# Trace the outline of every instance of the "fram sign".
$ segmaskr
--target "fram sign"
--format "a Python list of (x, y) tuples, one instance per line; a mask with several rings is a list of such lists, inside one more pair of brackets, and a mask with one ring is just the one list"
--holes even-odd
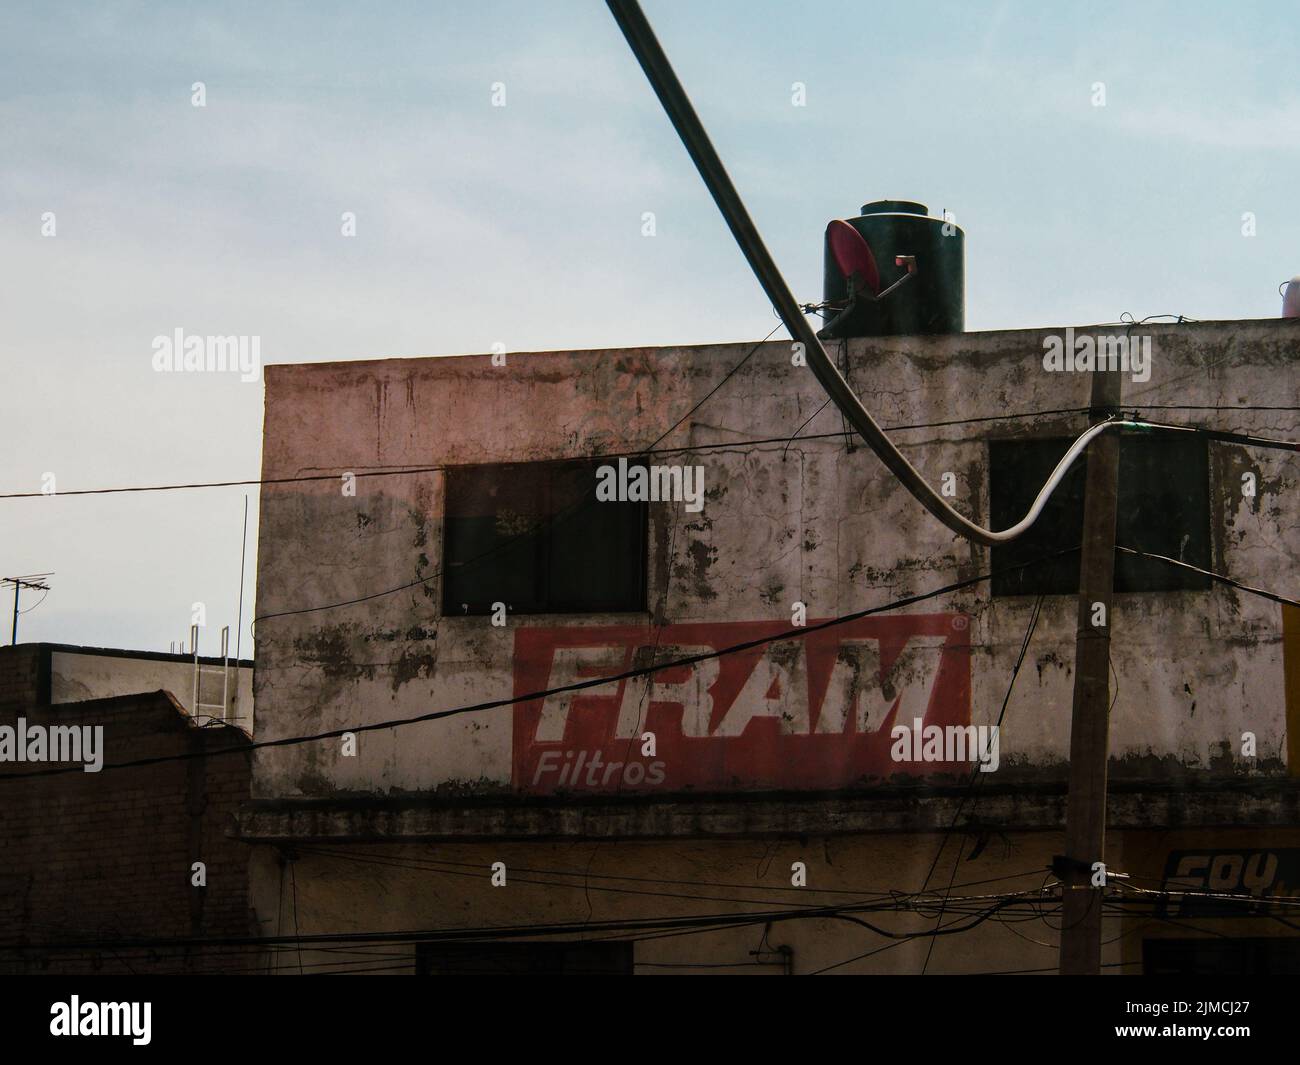
[[(926, 726), (967, 726), (971, 710), (968, 618), (958, 613), (869, 617), (681, 667), (516, 704), (513, 734), (513, 782), (525, 792), (663, 790), (835, 789), (902, 771), (916, 774), (960, 771), (968, 766), (939, 762), (901, 765), (891, 759), (891, 727), (921, 719)], [(515, 634), (514, 688), (516, 696), (717, 650), (787, 631), (779, 621), (643, 626), (519, 628)], [(654, 733), (654, 754), (643, 753), (642, 735)]]

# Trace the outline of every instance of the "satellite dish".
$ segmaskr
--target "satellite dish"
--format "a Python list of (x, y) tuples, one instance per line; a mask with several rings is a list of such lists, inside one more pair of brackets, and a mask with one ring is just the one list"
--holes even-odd
[(850, 296), (856, 296), (858, 292), (853, 281), (855, 273), (874, 297), (880, 292), (880, 277), (875, 258), (867, 241), (853, 226), (842, 220), (833, 220), (827, 225), (826, 238), (838, 267), (850, 286)]

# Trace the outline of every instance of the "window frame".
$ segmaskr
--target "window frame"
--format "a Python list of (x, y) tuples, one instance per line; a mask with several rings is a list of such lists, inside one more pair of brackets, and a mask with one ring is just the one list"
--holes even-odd
[[(635, 605), (590, 605), (586, 602), (560, 602), (553, 593), (553, 570), (550, 563), (553, 547), (554, 518), (543, 523), (544, 534), (534, 537), (533, 560), (537, 602), (516, 606), (507, 603), (508, 613), (531, 617), (551, 616), (560, 617), (618, 615), (645, 615), (649, 610), (651, 506), (649, 502), (621, 501), (614, 505), (639, 508), (641, 514), (635, 525)], [(606, 459), (576, 458), (510, 462), (468, 463), (445, 467), (443, 471), (442, 506), (439, 552), (439, 609), (443, 618), (491, 616), (491, 604), (470, 604), (469, 610), (461, 609), (462, 598), (449, 596), (451, 588), (448, 552), (451, 541), (453, 478), (494, 470), (546, 471), (542, 508), (547, 513), (553, 511), (554, 473), (566, 468), (579, 469), (586, 466), (591, 472), (591, 491), (595, 490), (595, 471)]]
[[(1116, 551), (1113, 595), (1160, 595), (1209, 592), (1213, 586), (1211, 578), (1165, 564)], [(1055, 559), (1054, 566), (1064, 564), (1076, 576), (1070, 589), (1041, 590), (1048, 570), (1046, 564), (990, 580), (990, 599), (1009, 599), (1030, 596), (1077, 596), (1080, 553)], [(1054, 433), (1050, 435), (994, 438), (986, 441), (990, 524), (1007, 524), (1022, 517), (1025, 508), (1018, 505), (1013, 519), (1000, 512), (996, 500), (995, 452), (1000, 448), (1058, 445), (1062, 455), (1074, 438)], [(1199, 488), (1204, 494), (1203, 522), (1204, 556), (1201, 567), (1208, 570), (1215, 569), (1215, 545), (1213, 455), (1209, 441), (1202, 437), (1190, 435), (1185, 439), (1201, 450), (1194, 460), (1203, 478)], [(1138, 431), (1121, 431), (1119, 439), (1121, 468), (1116, 535), (1116, 545), (1177, 557), (1177, 552), (1164, 552), (1150, 542), (1128, 543), (1119, 526), (1124, 514), (1126, 483), (1123, 477), (1125, 451), (1163, 438), (1173, 444), (1178, 438)], [(1007, 557), (1013, 545), (996, 545), (990, 549), (990, 569), (995, 572), (1025, 561), (1014, 555)], [(1169, 581), (1174, 587), (1130, 586), (1144, 573), (1164, 572), (1182, 576), (1181, 582)], [(1033, 588), (1007, 589), (1007, 577), (1022, 577), (1036, 570), (1041, 576)], [(1084, 479), (1086, 475), (1086, 452), (1073, 466), (1062, 483), (1062, 488), (1074, 478)], [(1075, 545), (1060, 542), (1057, 548), (1067, 548)], [(1122, 577), (1126, 570), (1131, 574), (1126, 582)], [(1081, 512), (1085, 501), (1081, 495), (1079, 505)], [(1036, 491), (1041, 484), (1037, 480), (1032, 487)]]

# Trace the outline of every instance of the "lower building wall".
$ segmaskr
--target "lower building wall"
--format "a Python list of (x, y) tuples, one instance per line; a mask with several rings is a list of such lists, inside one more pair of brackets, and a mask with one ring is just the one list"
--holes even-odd
[[(140, 941), (199, 940), (250, 935), (247, 871), (249, 846), (233, 836), (235, 812), (249, 793), (250, 765), (247, 736), (225, 725), (199, 729), (170, 694), (161, 691), (92, 701), (0, 710), (0, 725), (11, 729), (62, 727), (101, 729), (103, 764), (158, 758), (157, 764), (85, 772), (79, 764), (0, 762), (0, 973), (182, 973), (227, 968), (227, 955), (194, 945), (136, 946)], [(197, 883), (195, 863), (202, 863), (202, 883)]]
[[(939, 856), (942, 834), (854, 835), (776, 839), (434, 844), (263, 844), (252, 847), (251, 899), (262, 935), (283, 937), (263, 961), (263, 970), (288, 974), (355, 971), (381, 974), (531, 972), (674, 974), (951, 973), (1056, 972), (1060, 915), (1049, 866), (1063, 848), (1062, 832), (1003, 833), (954, 833)], [(1300, 972), (1300, 929), (1232, 902), (1234, 916), (1191, 919), (1141, 903), (1143, 913), (1120, 914), (1118, 900), (1165, 887), (1168, 870), (1181, 864), (1187, 881), (1214, 875), (1219, 888), (1296, 895), (1297, 885), (1286, 880), (1300, 851), (1300, 830), (1225, 830), (1171, 833), (1115, 832), (1109, 841), (1108, 868), (1131, 874), (1113, 889), (1115, 914), (1105, 920), (1103, 966), (1108, 974), (1137, 974), (1159, 965), (1206, 964), (1197, 944), (1210, 943), (1215, 971), (1285, 966)], [(403, 935), (386, 942), (297, 946), (294, 935), (407, 933), (440, 930), (445, 938), (420, 944)], [(875, 901), (877, 909), (791, 919), (790, 911), (855, 905)], [(698, 928), (617, 928), (611, 924), (701, 918)], [(1153, 954), (1151, 942), (1194, 939), (1190, 952)], [(744, 926), (711, 929), (707, 917), (751, 914)], [(917, 894), (928, 878), (930, 892), (954, 896), (941, 918), (935, 899)], [(937, 923), (958, 930), (934, 938), (889, 938), (933, 929)], [(1023, 902), (992, 910), (1002, 897), (1026, 892)], [(791, 886), (798, 862), (805, 868), (806, 887)], [(502, 936), (500, 930), (526, 926), (531, 936)], [(556, 934), (537, 936), (539, 925)]]

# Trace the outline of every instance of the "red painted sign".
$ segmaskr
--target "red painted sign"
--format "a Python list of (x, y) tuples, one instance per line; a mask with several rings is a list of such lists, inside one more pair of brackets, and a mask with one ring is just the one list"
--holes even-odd
[[(900, 765), (891, 758), (891, 728), (921, 720), (926, 727), (970, 724), (969, 618), (958, 613), (869, 617), (690, 665), (516, 704), (513, 734), (514, 787), (528, 793), (846, 788), (902, 771), (915, 775), (959, 771), (963, 766), (941, 762)], [(786, 631), (789, 625), (766, 621), (645, 626), (519, 628), (515, 636), (514, 687), (516, 696), (716, 650)]]

